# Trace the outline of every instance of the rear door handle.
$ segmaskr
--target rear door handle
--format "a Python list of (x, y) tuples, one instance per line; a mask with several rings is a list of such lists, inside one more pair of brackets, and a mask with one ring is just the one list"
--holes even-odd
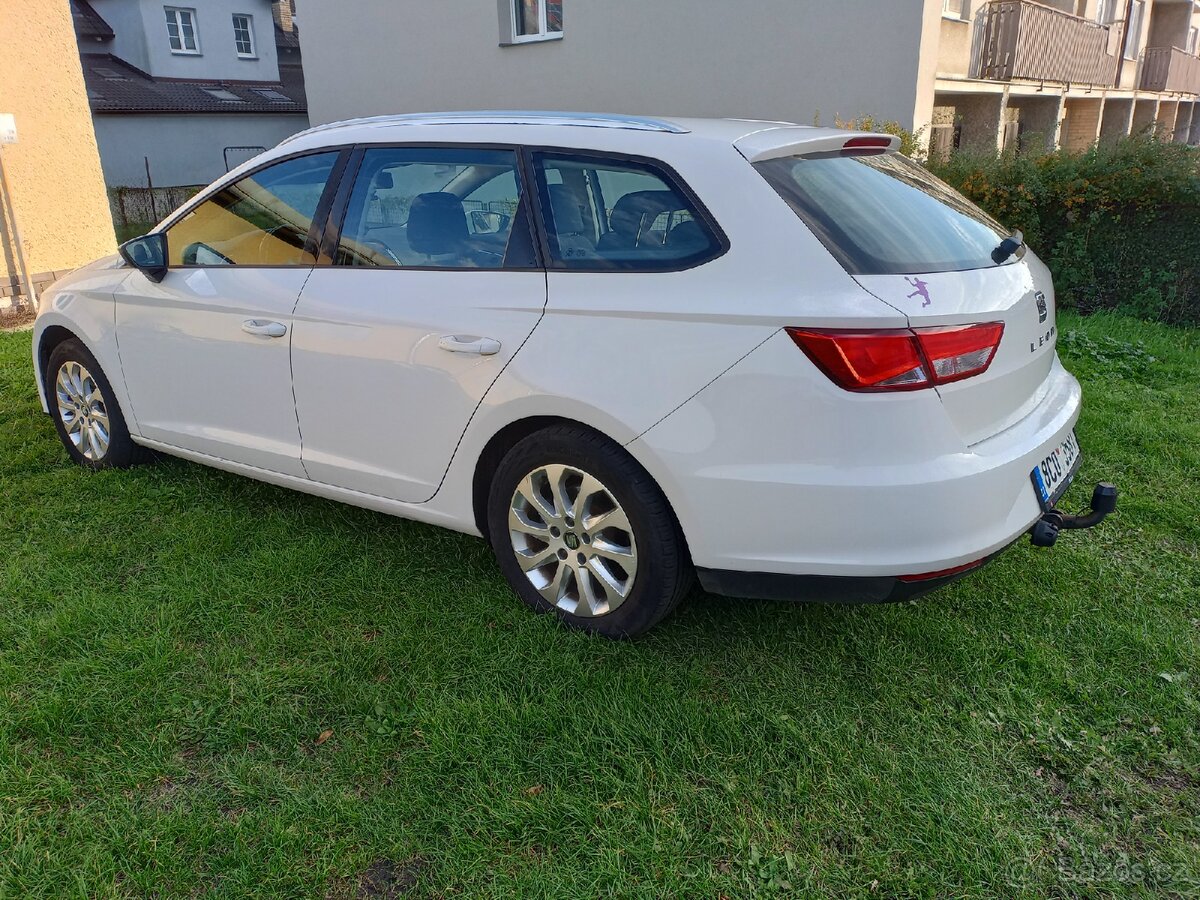
[(484, 356), (489, 356), (497, 354), (501, 348), (500, 342), (491, 338), (454, 335), (445, 335), (439, 339), (439, 348), (450, 352), (474, 354)]
[(287, 327), (282, 323), (270, 321), (251, 319), (243, 321), (241, 327), (243, 331), (249, 334), (273, 338), (283, 337), (287, 332)]

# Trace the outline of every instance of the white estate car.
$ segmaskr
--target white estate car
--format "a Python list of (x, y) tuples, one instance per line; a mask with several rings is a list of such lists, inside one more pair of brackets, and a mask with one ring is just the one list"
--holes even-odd
[(607, 636), (636, 636), (666, 616), (697, 576), (706, 590), (738, 596), (868, 602), (908, 598), (969, 572), (1031, 529), (1036, 543), (1052, 543), (1060, 527), (1089, 527), (1116, 505), (1112, 486), (1098, 485), (1089, 517), (1065, 517), (1054, 508), (1078, 468), (1079, 385), (1056, 359), (1053, 290), (1046, 267), (977, 208), (900, 154), (892, 137), (745, 120), (670, 120), (577, 114), (484, 112), (371, 118), (318, 127), (294, 136), (215, 183), (147, 235), (61, 280), (46, 294), (32, 342), (40, 396), (73, 460), (93, 468), (129, 465), (156, 450), (325, 497), (486, 537), (511, 585), (528, 605)]

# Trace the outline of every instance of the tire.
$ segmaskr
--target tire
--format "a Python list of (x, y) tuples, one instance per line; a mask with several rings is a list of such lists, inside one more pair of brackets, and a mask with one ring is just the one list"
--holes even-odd
[[(45, 387), (49, 409), (60, 439), (72, 460), (83, 467), (98, 470), (109, 468), (124, 468), (153, 459), (151, 452), (133, 442), (109, 380), (90, 351), (78, 339), (68, 339), (57, 346), (51, 354), (44, 376)], [(85, 409), (83, 416), (76, 412)]]
[(538, 612), (554, 612), (567, 626), (617, 639), (640, 636), (667, 616), (689, 592), (695, 578), (682, 532), (666, 499), (649, 474), (617, 444), (582, 426), (561, 425), (544, 429), (520, 441), (503, 458), (491, 482), (487, 510), (489, 538), (501, 569), (520, 598)]

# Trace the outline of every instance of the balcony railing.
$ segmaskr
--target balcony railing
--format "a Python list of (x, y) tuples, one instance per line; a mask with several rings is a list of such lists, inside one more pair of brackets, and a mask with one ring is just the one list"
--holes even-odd
[(1039, 80), (1111, 87), (1115, 81), (1120, 51), (1121, 25), (1101, 25), (1029, 0), (993, 0), (978, 11), (973, 38), (970, 77), (1006, 81), (1017, 79)]
[(1147, 48), (1144, 53), (1141, 75), (1140, 87), (1144, 90), (1200, 94), (1200, 57), (1188, 53), (1178, 48)]

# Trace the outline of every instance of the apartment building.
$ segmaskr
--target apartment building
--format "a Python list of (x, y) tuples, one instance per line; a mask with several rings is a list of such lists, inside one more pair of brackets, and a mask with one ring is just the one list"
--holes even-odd
[(1193, 0), (996, 0), (944, 0), (939, 30), (931, 135), (933, 146), (942, 152), (953, 146), (994, 147), (1062, 146), (1075, 150), (1131, 133), (1154, 129), (1165, 139), (1200, 144), (1200, 3)]
[(366, 115), (430, 110), (540, 108), (648, 114), (731, 116), (825, 123), (869, 114), (920, 129), (939, 151), (958, 146), (1066, 145), (1074, 147), (1153, 126), (1176, 140), (1200, 141), (1200, 59), (1196, 58), (1200, 0), (758, 0), (750, 5), (702, 0), (441, 0), (437, 3), (389, 0), (357, 0), (352, 13), (326, 0), (297, 0), (306, 25), (302, 41), (308, 78), (309, 116), (314, 123)]

